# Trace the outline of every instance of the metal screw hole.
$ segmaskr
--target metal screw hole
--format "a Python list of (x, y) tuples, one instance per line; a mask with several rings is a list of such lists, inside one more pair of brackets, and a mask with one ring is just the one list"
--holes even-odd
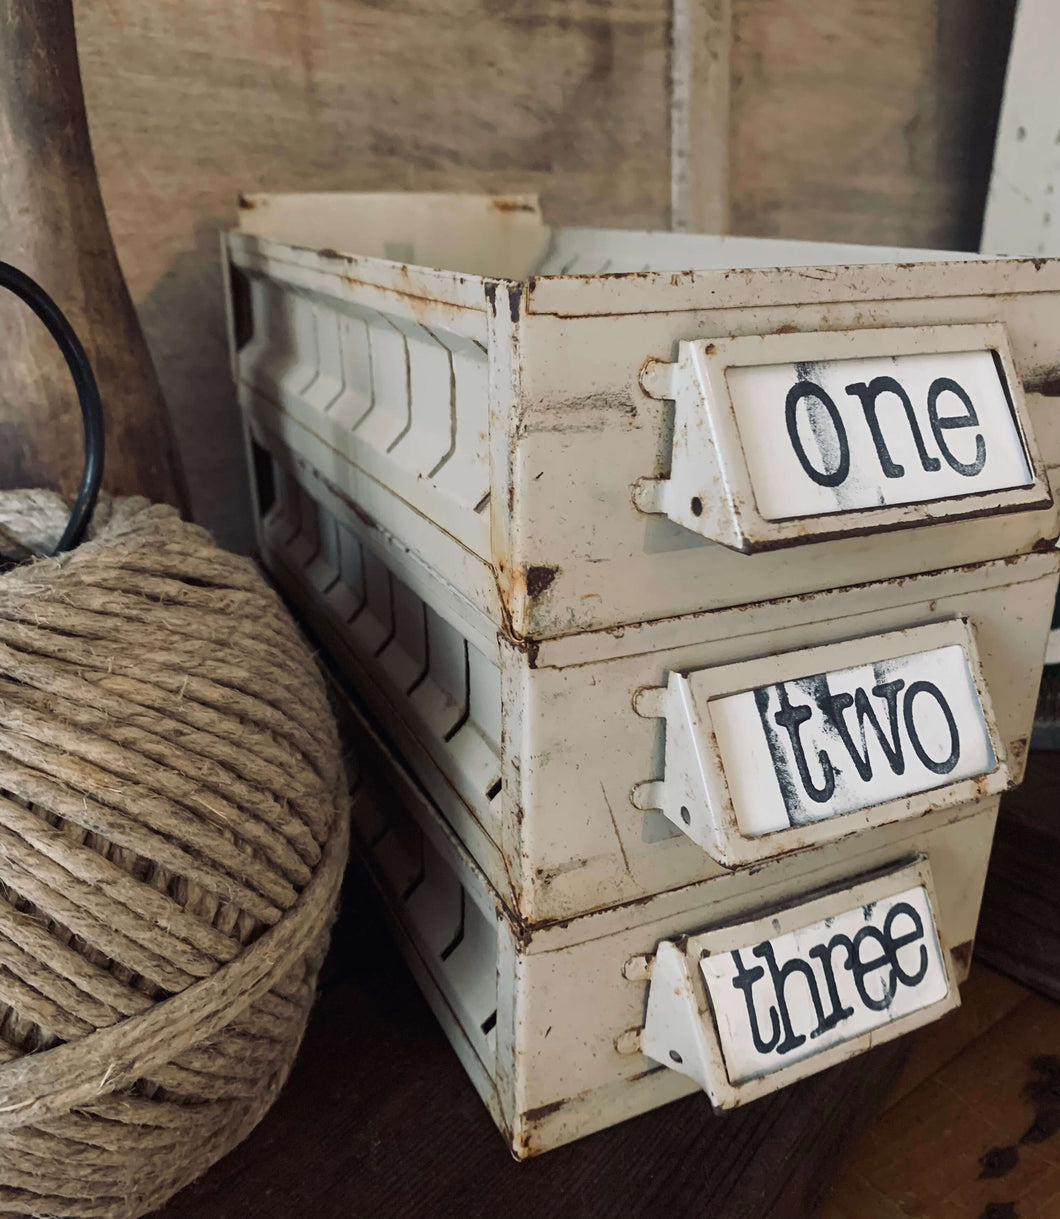
[(682, 1056), (678, 1052), (674, 1050), (670, 1050), (669, 1055), (670, 1059), (676, 1063), (681, 1064), (683, 1060)]
[(701, 498), (697, 496), (691, 499), (691, 510), (694, 516), (698, 517), (702, 515), (703, 509), (703, 504)]
[(690, 825), (691, 821), (691, 817), (689, 809), (683, 805), (680, 809), (680, 816), (685, 825)]

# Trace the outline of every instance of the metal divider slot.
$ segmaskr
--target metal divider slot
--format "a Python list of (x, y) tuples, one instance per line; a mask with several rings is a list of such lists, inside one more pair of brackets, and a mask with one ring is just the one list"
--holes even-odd
[(408, 355), (404, 337), (383, 315), (374, 315), (368, 325), (372, 387), (372, 407), (356, 427), (355, 434), (358, 440), (382, 452), (386, 452), (397, 442), (407, 429), (409, 421)]
[(422, 833), (412, 820), (402, 810), (386, 808), (387, 830), (372, 848), (372, 854), (380, 871), (385, 878), (392, 893), (403, 900), (410, 896), (422, 881), (424, 874)]
[(334, 556), (335, 580), (324, 592), (329, 615), (339, 623), (346, 624), (354, 617), (363, 605), (365, 598), (360, 545), (357, 539), (334, 518), (329, 518), (333, 538)]
[(453, 376), (449, 352), (430, 331), (414, 322), (394, 318), (394, 323), (405, 337), (408, 365), (410, 417), (408, 428), (391, 447), (394, 457), (407, 467), (428, 478), (451, 449)]
[(311, 306), (316, 341), (317, 375), (301, 395), (308, 406), (324, 414), (341, 395), (344, 387), (341, 345), (337, 316), (333, 310), (315, 303)]
[[(458, 721), (447, 733), (443, 739), (447, 745), (452, 740), (466, 724), (469, 714), (469, 702), (466, 703), (461, 717)], [(465, 639), (463, 642), (463, 651), (465, 678), (464, 684), (466, 689), (469, 689), (468, 667), (468, 646)]]
[(461, 886), (460, 895), (460, 923), (457, 932), (439, 954), (441, 960), (446, 961), (452, 954), (463, 940), (464, 932), (464, 917), (467, 900), (466, 892)]
[(466, 718), (468, 701), (465, 643), (459, 632), (436, 613), (429, 605), (424, 605), (428, 664), (426, 677), (410, 694), (410, 702), (431, 734), (438, 740), (446, 740)]
[(350, 810), (351, 822), (355, 832), (364, 846), (370, 850), (378, 844), (386, 833), (388, 828), (388, 821), (379, 801), (373, 798), (371, 793), (362, 782), (352, 797)]
[(341, 392), (328, 409), (329, 420), (335, 425), (353, 431), (372, 410), (373, 399), (370, 345), (367, 324), (363, 318), (343, 312), (337, 316), (343, 386)]
[(340, 578), (339, 567), (340, 563), (338, 529), (336, 520), (321, 505), (316, 505), (318, 544), (317, 553), (309, 564), (306, 573), (307, 580), (319, 593), (325, 596), (332, 590)]
[(265, 520), (277, 502), (277, 486), (278, 468), (269, 451), (251, 437), (249, 441), (256, 510), (260, 519)]
[(427, 647), (424, 602), (401, 581), (392, 575), (391, 586), (393, 625), (393, 637), (379, 656), (380, 664), (401, 693), (405, 695), (424, 678), (427, 667)]
[(360, 612), (366, 601), (366, 594), (362, 548), (358, 538), (340, 523), (338, 529), (340, 582), (329, 596), (329, 603), (342, 623), (349, 623)]
[(468, 681), (468, 715), (448, 739), (449, 748), (456, 764), (474, 792), (483, 794), (491, 800), (489, 793), (499, 794), (500, 758), (501, 683), (499, 668), (469, 643), (467, 649)]
[(446, 950), (461, 935), (463, 924), (463, 891), (458, 877), (426, 837), (423, 841), (423, 879), (406, 901), (408, 918), (431, 957), (441, 959)]
[(496, 924), (487, 919), (474, 901), (464, 900), (464, 933), (458, 945), (441, 964), (442, 974), (453, 993), (465, 1028), (481, 1030), (483, 1035), (488, 1034), (496, 1020), (497, 1000), (497, 963), (498, 945)]
[(355, 618), (351, 622), (349, 628), (357, 647), (373, 656), (377, 655), (393, 635), (393, 615), (390, 572), (380, 559), (366, 547), (361, 546), (361, 554), (365, 599)]
[(451, 444), (448, 451), (430, 472), (431, 479), (442, 493), (480, 512), (488, 501), (490, 487), (488, 443), (489, 434), (488, 367), (486, 351), (479, 343), (447, 331), (437, 331), (435, 337), (449, 349), (452, 380)]
[(300, 518), (299, 505), (299, 485), (290, 473), (274, 461), (274, 481), (276, 493), (276, 500), (271, 510), (262, 520), (263, 528), (270, 544), (280, 550), (285, 550), (298, 531)]
[(298, 486), (297, 493), (298, 526), (296, 533), (287, 544), (287, 554), (290, 561), (300, 569), (306, 568), (318, 554), (320, 545), (318, 506), (305, 490)]
[(316, 378), (318, 370), (315, 323), (312, 303), (300, 296), (257, 280), (251, 294), (256, 320), (260, 321), (264, 341), (259, 352), (256, 342), (242, 354), (240, 365), (250, 369), (250, 383), (263, 389), (273, 398), (281, 401), (285, 395), (300, 396)]

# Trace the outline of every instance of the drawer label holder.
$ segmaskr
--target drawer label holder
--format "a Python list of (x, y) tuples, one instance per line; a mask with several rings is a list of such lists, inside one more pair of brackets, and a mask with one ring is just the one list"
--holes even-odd
[(650, 1058), (690, 1077), (707, 1093), (715, 1109), (734, 1108), (930, 1022), (960, 1003), (952, 961), (938, 934), (930, 867), (922, 857), (911, 865), (762, 917), (656, 946), (641, 1050)]
[(641, 479), (633, 500), (642, 511), (664, 513), (681, 526), (744, 553), (858, 534), (1048, 507), (1054, 501), (1033, 438), (1003, 325), (996, 323), (744, 336), (680, 342), (677, 363), (647, 361), (640, 382), (649, 396), (673, 400), (675, 412), (670, 477)]
[(950, 620), (706, 669), (670, 673), (667, 686), (639, 691), (635, 704), (639, 713), (661, 715), (666, 721), (663, 780), (638, 784), (632, 798), (639, 808), (655, 808), (726, 867), (739, 867), (875, 827), (997, 794), (1011, 784), (1004, 744), (997, 729), (969, 623), (963, 619)]

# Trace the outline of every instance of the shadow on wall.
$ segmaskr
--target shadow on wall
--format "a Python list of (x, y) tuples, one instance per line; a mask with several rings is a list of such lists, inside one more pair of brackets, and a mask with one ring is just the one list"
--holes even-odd
[(180, 252), (148, 294), (136, 304), (173, 424), (190, 492), (194, 520), (211, 531), (222, 545), (241, 554), (250, 551), (254, 539), (239, 412), (230, 372), (218, 234), (234, 223), (234, 215), (196, 224), (194, 247)]

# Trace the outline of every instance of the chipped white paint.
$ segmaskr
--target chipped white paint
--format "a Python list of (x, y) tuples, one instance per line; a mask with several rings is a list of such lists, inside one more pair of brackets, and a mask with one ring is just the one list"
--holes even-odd
[(960, 1003), (952, 969), (937, 934), (929, 865), (924, 862), (752, 921), (658, 945), (641, 1045), (646, 1055), (697, 1082), (719, 1109), (741, 1104), (848, 1057), (852, 1051), (893, 1038), (936, 1018)]

